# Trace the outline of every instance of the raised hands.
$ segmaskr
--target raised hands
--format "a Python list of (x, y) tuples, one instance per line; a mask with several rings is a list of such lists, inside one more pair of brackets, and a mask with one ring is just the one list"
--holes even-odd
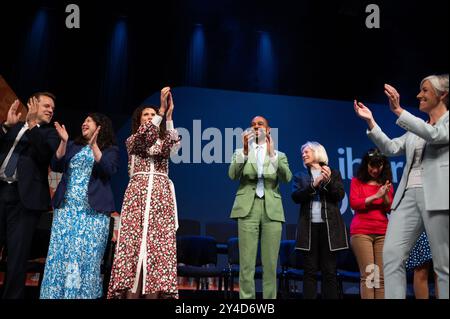
[(255, 134), (253, 129), (247, 129), (247, 130), (243, 132), (242, 136), (243, 148), (243, 152), (245, 156), (248, 156), (249, 146), (249, 140), (253, 139), (255, 138)]
[(388, 98), (391, 111), (395, 113), (395, 114), (399, 116), (403, 109), (400, 105), (400, 96), (396, 89), (390, 85), (385, 83), (384, 88), (384, 92)]
[(58, 148), (56, 152), (56, 155), (57, 159), (61, 159), (66, 153), (67, 143), (69, 137), (65, 127), (64, 125), (61, 125), (57, 122), (55, 122), (54, 125), (57, 132), (61, 140), (61, 141)]
[(54, 125), (57, 132), (60, 138), (63, 142), (67, 143), (69, 137), (65, 127), (64, 125), (61, 125), (57, 122), (55, 122)]
[(361, 102), (357, 102), (357, 100), (354, 100), (354, 108), (356, 115), (367, 122), (370, 129), (372, 129), (375, 125), (375, 121), (373, 116), (371, 110), (362, 103)]
[(168, 107), (166, 115), (166, 120), (168, 121), (172, 121), (172, 117), (174, 108), (174, 104), (172, 95), (170, 91), (169, 91), (167, 99)]
[(9, 128), (17, 124), (19, 121), (21, 114), (21, 113), (16, 114), (17, 111), (20, 104), (19, 100), (17, 98), (12, 104), (7, 114), (7, 118), (5, 122), (4, 123), (5, 126)]
[(37, 98), (33, 96), (29, 99), (27, 104), (28, 108), (28, 112), (26, 118), (26, 122), (28, 123), (29, 129), (31, 129), (35, 126), (37, 125), (37, 116), (39, 104), (39, 102)]
[(371, 110), (362, 103), (355, 100), (354, 101), (354, 109), (358, 117), (367, 121), (373, 120), (373, 116)]
[(170, 92), (170, 87), (165, 87), (161, 90), (160, 99), (160, 105), (159, 112), (158, 112), (160, 116), (164, 116), (167, 110), (168, 106), (168, 99)]
[(88, 143), (91, 147), (97, 146), (97, 140), (99, 132), (101, 128), (101, 126), (98, 126), (94, 132)]
[(269, 132), (266, 135), (266, 137), (267, 151), (270, 157), (274, 157), (275, 155), (274, 149), (274, 145), (273, 140)]
[[(384, 84), (384, 92), (388, 98), (391, 111), (395, 113), (398, 117), (404, 109), (400, 105), (400, 96), (396, 89), (388, 84)], [(361, 118), (367, 121), (370, 129), (372, 129), (375, 125), (375, 121), (371, 111), (362, 103), (354, 100), (354, 109), (357, 115)]]

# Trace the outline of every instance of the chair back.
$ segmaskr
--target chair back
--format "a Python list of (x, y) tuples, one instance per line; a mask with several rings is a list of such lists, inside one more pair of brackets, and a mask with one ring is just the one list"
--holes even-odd
[(355, 256), (352, 250), (351, 249), (347, 249), (339, 252), (338, 251), (337, 258), (337, 269), (354, 272), (358, 272), (359, 274), (359, 267)]
[(237, 237), (238, 235), (238, 228), (236, 222), (232, 221), (233, 222), (209, 222), (205, 224), (205, 235), (213, 237), (217, 240), (218, 243), (222, 244), (226, 244), (230, 238)]
[(213, 237), (207, 236), (178, 236), (177, 239), (177, 261), (182, 264), (194, 266), (201, 266), (211, 264), (217, 265), (217, 252), (216, 241)]
[(298, 225), (296, 224), (288, 224), (286, 223), (284, 228), (285, 232), (285, 236), (286, 240), (296, 240), (296, 234)]
[[(239, 265), (239, 242), (237, 237), (233, 237), (228, 240), (228, 261), (230, 265)], [(258, 245), (258, 249), (256, 261), (256, 266), (260, 266), (262, 265), (261, 258), (261, 251), (259, 243)]]
[(280, 243), (280, 264), (284, 269), (289, 268), (303, 269), (304, 266), (303, 255), (301, 251), (295, 248), (296, 242), (295, 240), (282, 240)]
[(201, 234), (201, 225), (199, 221), (198, 220), (186, 219), (179, 219), (179, 227), (177, 231), (177, 236), (200, 236)]

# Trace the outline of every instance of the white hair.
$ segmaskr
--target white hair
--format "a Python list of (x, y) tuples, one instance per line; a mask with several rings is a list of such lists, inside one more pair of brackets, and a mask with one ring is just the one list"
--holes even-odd
[(328, 165), (328, 158), (327, 153), (325, 149), (320, 143), (313, 141), (307, 141), (306, 143), (302, 145), (301, 150), (302, 154), (304, 150), (304, 149), (309, 148), (313, 151), (314, 155), (314, 161), (318, 163), (322, 162)]
[[(448, 94), (449, 90), (449, 74), (444, 74), (440, 75), (431, 75), (426, 77), (422, 80), (420, 84), (420, 88), (422, 88), (423, 84), (425, 81), (429, 81), (434, 90), (436, 94), (436, 95), (440, 96), (447, 92)], [(448, 95), (444, 101), (444, 102), (448, 109), (449, 104), (448, 103)]]

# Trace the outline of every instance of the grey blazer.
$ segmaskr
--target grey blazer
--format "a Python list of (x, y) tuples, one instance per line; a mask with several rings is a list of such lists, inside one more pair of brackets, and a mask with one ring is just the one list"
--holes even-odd
[(449, 210), (449, 113), (448, 111), (439, 119), (437, 123), (433, 126), (425, 122), (421, 119), (404, 110), (399, 117), (396, 123), (409, 132), (397, 138), (391, 139), (384, 134), (379, 126), (375, 126), (372, 130), (367, 132), (368, 136), (386, 156), (393, 156), (406, 155), (406, 163), (401, 180), (396, 192), (392, 205), (393, 211), (397, 208), (405, 192), (408, 177), (414, 156), (415, 142), (415, 135), (423, 138), (426, 142), (421, 165), (425, 207), (426, 211)]

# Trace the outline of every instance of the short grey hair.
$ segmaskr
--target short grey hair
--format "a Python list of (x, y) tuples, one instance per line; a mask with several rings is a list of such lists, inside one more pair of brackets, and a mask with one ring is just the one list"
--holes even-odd
[(322, 162), (328, 165), (328, 157), (327, 153), (325, 149), (320, 143), (313, 141), (307, 141), (306, 143), (302, 145), (301, 150), (302, 154), (304, 150), (304, 149), (309, 148), (313, 151), (314, 155), (314, 161), (318, 163)]
[[(420, 88), (422, 89), (423, 83), (428, 80), (431, 84), (436, 94), (436, 95), (440, 96), (444, 94), (445, 92), (449, 93), (449, 74), (444, 74), (440, 75), (431, 75), (426, 77), (422, 80), (420, 84)], [(444, 102), (448, 110), (449, 104), (448, 95), (444, 101)]]

